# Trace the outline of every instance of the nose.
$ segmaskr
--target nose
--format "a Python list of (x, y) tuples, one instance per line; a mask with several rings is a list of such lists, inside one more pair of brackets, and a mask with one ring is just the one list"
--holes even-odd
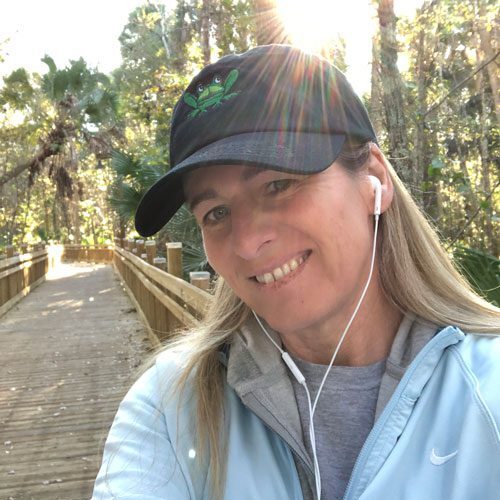
[(251, 260), (256, 258), (266, 251), (276, 238), (276, 225), (273, 221), (269, 213), (260, 210), (256, 207), (248, 208), (247, 206), (246, 210), (233, 210), (231, 216), (231, 239), (234, 253), (245, 260)]

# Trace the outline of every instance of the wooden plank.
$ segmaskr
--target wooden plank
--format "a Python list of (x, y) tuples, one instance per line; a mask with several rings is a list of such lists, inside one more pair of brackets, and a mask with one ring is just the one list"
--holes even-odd
[(109, 265), (63, 265), (61, 279), (48, 280), (25, 298), (17, 309), (11, 309), (0, 321), (0, 443), (0, 498), (20, 500), (89, 500), (94, 480), (100, 465), (103, 443), (119, 403), (137, 376), (136, 371), (148, 345), (144, 343), (145, 331)]

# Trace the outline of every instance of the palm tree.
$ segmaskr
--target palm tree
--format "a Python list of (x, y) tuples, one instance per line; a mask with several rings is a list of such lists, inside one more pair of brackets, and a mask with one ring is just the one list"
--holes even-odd
[[(157, 165), (151, 165), (144, 159), (137, 159), (123, 151), (113, 150), (111, 154), (111, 166), (116, 175), (115, 183), (111, 186), (109, 200), (110, 204), (117, 214), (121, 224), (126, 224), (132, 221), (139, 202), (146, 191), (151, 186), (165, 174), (165, 170)], [(210, 270), (205, 254), (200, 230), (194, 216), (186, 207), (182, 206), (165, 227), (159, 233), (157, 238), (161, 241), (179, 241), (183, 243), (183, 262), (184, 272), (186, 276), (192, 271)]]
[[(103, 158), (110, 154), (110, 136), (119, 134), (116, 127), (117, 97), (111, 89), (111, 83), (105, 74), (87, 68), (86, 62), (81, 58), (76, 61), (71, 61), (69, 66), (59, 71), (52, 58), (46, 55), (42, 60), (49, 69), (42, 79), (42, 94), (54, 108), (54, 117), (47, 127), (49, 131), (41, 141), (39, 149), (32, 158), (19, 164), (0, 178), (0, 187), (25, 171), (29, 170), (31, 183), (40, 171), (45, 160), (53, 156), (68, 154), (67, 147), (73, 140), (83, 141), (98, 158)], [(25, 70), (21, 67), (5, 79), (7, 85), (2, 91), (2, 98), (17, 98), (18, 105), (25, 101), (22, 95), (33, 95), (34, 90), (29, 81)], [(69, 195), (71, 191), (71, 177), (65, 166), (67, 162), (61, 161), (56, 172), (52, 169), (50, 172), (60, 189)], [(5, 96), (6, 92), (16, 89), (17, 94)], [(23, 94), (18, 96), (20, 88)]]

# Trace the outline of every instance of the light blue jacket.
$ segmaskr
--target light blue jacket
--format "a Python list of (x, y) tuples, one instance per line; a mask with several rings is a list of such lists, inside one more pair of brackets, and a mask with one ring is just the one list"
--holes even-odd
[[(433, 337), (416, 355), (379, 416), (357, 460), (344, 500), (500, 500), (500, 337), (467, 335), (450, 326)], [(156, 364), (137, 381), (121, 404), (106, 443), (102, 466), (96, 481), (92, 500), (127, 499), (155, 500), (164, 499), (211, 499), (207, 484), (209, 464), (197, 462), (192, 421), (193, 401), (188, 389), (181, 400), (168, 394), (179, 372), (179, 356), (167, 351), (157, 359)], [(286, 370), (278, 365), (270, 366), (272, 353), (267, 360), (264, 353), (256, 359), (251, 355), (259, 349), (254, 336), (243, 336), (245, 342), (232, 344), (225, 398), (229, 434), (227, 484), (224, 498), (228, 500), (289, 500), (313, 498), (311, 463), (298, 439), (294, 412), (276, 408), (276, 400), (288, 391)]]

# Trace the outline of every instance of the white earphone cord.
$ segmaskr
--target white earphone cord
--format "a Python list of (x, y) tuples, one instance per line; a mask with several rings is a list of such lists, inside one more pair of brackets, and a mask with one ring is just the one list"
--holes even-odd
[(304, 377), (293, 361), (289, 354), (280, 347), (271, 337), (257, 315), (252, 309), (252, 311), (258, 323), (263, 331), (269, 339), (281, 353), (283, 359), (297, 380), (305, 389), (308, 400), (310, 419), (309, 434), (313, 455), (316, 491), (318, 500), (321, 498), (321, 480), (318, 461), (316, 451), (316, 443), (313, 418), (320, 394), (342, 344), (350, 327), (356, 316), (363, 301), (369, 286), (373, 272), (376, 250), (376, 246), (379, 218), (379, 214), (375, 212), (375, 220), (373, 244), (368, 278), (356, 307), (340, 338), (339, 342), (334, 352), (316, 395), (313, 406), (311, 403), (311, 397)]
[(368, 289), (371, 279), (373, 271), (376, 251), (376, 241), (378, 230), (379, 215), (377, 214), (375, 217), (374, 240), (373, 245), (368, 279), (363, 290), (360, 298), (351, 318), (346, 327), (340, 339), (336, 349), (332, 357), (329, 365), (326, 371), (316, 395), (312, 410), (314, 417), (314, 414), (320, 394), (329, 373), (331, 369), (342, 344), (351, 325), (356, 316)]
[(321, 496), (321, 475), (319, 469), (318, 457), (316, 453), (316, 435), (314, 431), (314, 414), (321, 392), (342, 344), (360, 308), (371, 281), (375, 262), (375, 256), (377, 245), (378, 224), (380, 213), (380, 182), (375, 190), (375, 227), (373, 233), (373, 242), (372, 253), (370, 263), (370, 269), (367, 280), (357, 304), (348, 323), (343, 332), (324, 375), (313, 403), (311, 406), (311, 396), (307, 386), (305, 377), (297, 367), (290, 355), (285, 351), (275, 342), (253, 310), (252, 312), (263, 331), (267, 337), (276, 347), (281, 352), (281, 356), (293, 375), (304, 388), (306, 392), (309, 409), (309, 437), (313, 454), (314, 468), (314, 477), (316, 485), (316, 497), (320, 500)]

